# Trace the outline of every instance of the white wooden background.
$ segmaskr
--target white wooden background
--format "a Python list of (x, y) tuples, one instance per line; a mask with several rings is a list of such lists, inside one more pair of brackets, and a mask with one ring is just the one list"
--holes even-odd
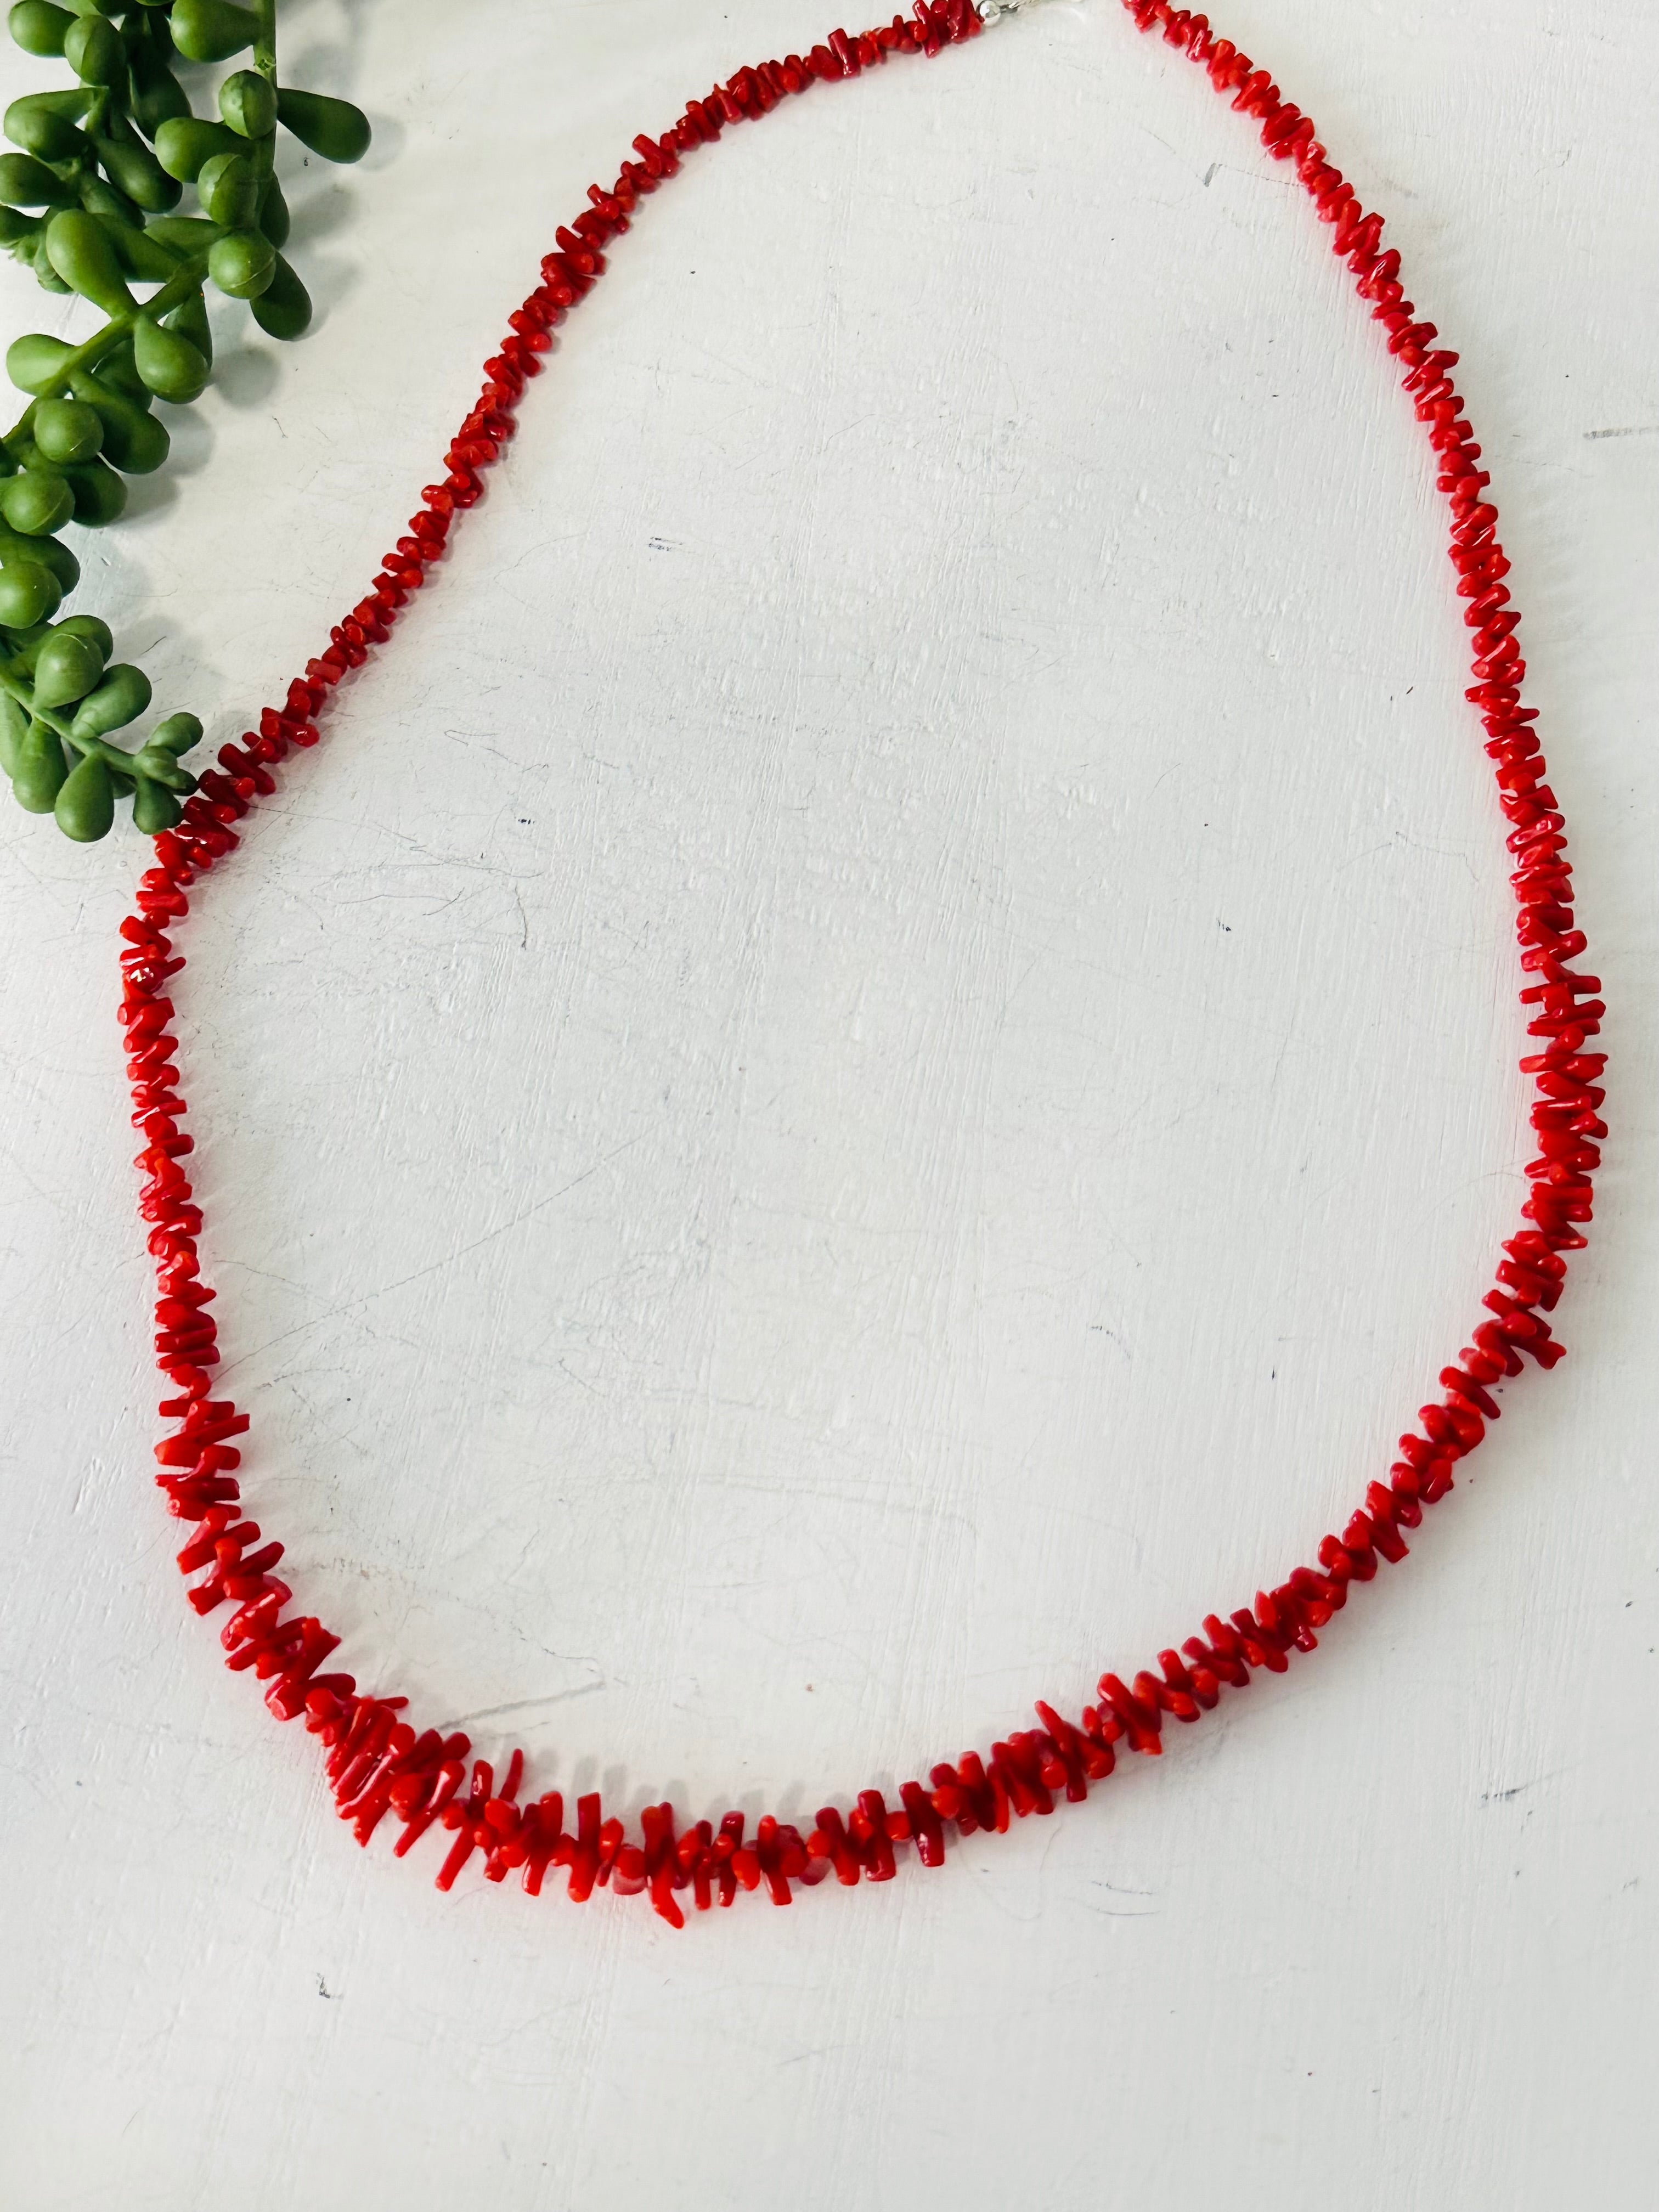
[[(189, 1081), (252, 1502), (288, 1537), (306, 1600), (349, 1632), (343, 1660), (530, 1749), (538, 1785), (807, 1814), (1015, 1724), (1241, 1601), (1355, 1501), (1475, 1311), (1528, 1155), (1498, 813), (1477, 728), (1428, 463), (1370, 327), (1283, 169), (1169, 50), (1137, 38), (1114, 4), (1037, 8), (966, 52), (835, 91), (732, 135), (649, 210), (533, 392), (522, 436), (395, 648), (336, 717), (190, 925)], [(673, 1936), (637, 1904), (570, 1908), (465, 1881), (450, 1899), (332, 1820), (310, 1745), (216, 1662), (147, 1478), (153, 1386), (115, 1030), (112, 930), (141, 857), (130, 838), (88, 852), (1, 813), (4, 1971), (0, 1978), (0, 2197), (9, 2209), (977, 2207), (1054, 2199), (1243, 2212), (1652, 2203), (1659, 1663), (1655, 1358), (1655, 135), (1659, 19), (1649, 0), (1236, 0), (1220, 26), (1273, 67), (1407, 250), (1413, 289), (1462, 355), (1504, 514), (1558, 787), (1606, 981), (1616, 1133), (1605, 1205), (1559, 1320), (1573, 1357), (1507, 1417), (1407, 1567), (1364, 1595), (1315, 1660), (1115, 1782), (936, 1875), (754, 1902)], [(211, 397), (178, 419), (179, 465), (88, 550), (96, 602), (217, 742), (313, 651), (362, 586), (475, 387), (475, 365), (592, 176), (738, 64), (828, 27), (809, 0), (315, 0), (284, 11), (298, 80), (349, 88), (374, 112), (362, 170), (295, 170), (302, 263), (323, 310), (289, 353), (228, 312)], [(4, 329), (76, 326), (7, 267)], [(7, 49), (5, 92), (57, 80)]]

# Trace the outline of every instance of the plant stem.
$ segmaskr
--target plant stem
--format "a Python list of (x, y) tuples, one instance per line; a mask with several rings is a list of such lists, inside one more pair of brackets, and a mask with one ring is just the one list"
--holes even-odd
[(114, 318), (67, 356), (46, 392), (37, 396), (2, 441), (8, 447), (21, 436), (27, 436), (40, 398), (57, 396), (67, 388), (70, 374), (92, 367), (129, 334), (138, 314), (156, 318), (181, 304), (200, 288), (208, 265), (204, 252), (181, 263), (176, 273), (131, 314)]
[[(276, 88), (276, 0), (255, 0), (254, 10), (258, 26), (252, 46), (253, 67)], [(270, 183), (274, 177), (276, 134), (274, 131), (257, 143), (253, 150), (253, 169), (260, 188), (259, 205), (262, 210)]]
[[(40, 708), (34, 702), (32, 686), (23, 678), (15, 676), (9, 668), (0, 666), (0, 689), (16, 701), (33, 717), (53, 731), (61, 741), (82, 757), (100, 757), (114, 775), (136, 781), (133, 755), (123, 747), (112, 744), (104, 736), (78, 737), (58, 713)], [(193, 791), (196, 787), (192, 778), (190, 787)]]
[(253, 10), (258, 23), (252, 48), (254, 67), (275, 85), (276, 80), (276, 0), (254, 0)]

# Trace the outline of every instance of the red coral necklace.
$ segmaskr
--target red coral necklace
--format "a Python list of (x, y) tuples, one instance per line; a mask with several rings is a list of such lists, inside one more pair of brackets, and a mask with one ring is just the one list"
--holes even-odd
[(260, 1679), (270, 1711), (318, 1738), (338, 1808), (362, 1844), (390, 1817), (401, 1856), (435, 1826), (449, 1839), (436, 1882), (447, 1890), (474, 1853), (495, 1882), (516, 1869), (534, 1896), (551, 1868), (568, 1870), (567, 1895), (582, 1902), (599, 1887), (640, 1895), (677, 1927), (687, 1889), (699, 1910), (764, 1887), (777, 1905), (832, 1872), (844, 1884), (891, 1878), (908, 1844), (925, 1867), (942, 1865), (950, 1832), (1006, 1832), (1011, 1818), (1048, 1814), (1111, 1775), (1119, 1750), (1158, 1753), (1166, 1718), (1191, 1724), (1261, 1668), (1279, 1674), (1346, 1603), (1351, 1584), (1407, 1556), (1403, 1534), (1452, 1488), (1455, 1468), (1499, 1413), (1491, 1386), (1522, 1371), (1523, 1354), (1547, 1370), (1563, 1353), (1547, 1322), (1590, 1215), (1605, 1055), (1585, 1049), (1603, 1014), (1598, 980), (1570, 966), (1586, 949), (1574, 921), (1564, 824), (1520, 687), (1524, 673), (1489, 477), (1451, 378), (1457, 359), (1403, 294), (1399, 257), (1328, 156), (1311, 121), (1201, 15), (1156, 0), (1122, 0), (1134, 24), (1187, 56), (1296, 173), (1382, 331), (1435, 454), (1451, 517), (1449, 556), (1473, 639), (1472, 702), (1483, 718), (1512, 854), (1528, 1033), (1537, 1146), (1522, 1225), (1505, 1243), (1482, 1319), (1347, 1525), (1279, 1583), (1126, 1680), (1109, 1672), (1075, 1723), (1039, 1701), (1039, 1725), (902, 1785), (896, 1807), (866, 1790), (849, 1813), (826, 1805), (809, 1832), (763, 1815), (751, 1837), (741, 1813), (681, 1828), (669, 1803), (646, 1808), (637, 1838), (591, 1794), (576, 1800), (573, 1830), (560, 1792), (525, 1798), (523, 1753), (514, 1749), (499, 1783), (463, 1734), (416, 1728), (402, 1697), (368, 1694), (349, 1674), (322, 1671), (339, 1640), (314, 1617), (287, 1612), (293, 1593), (276, 1572), (284, 1548), (243, 1516), (236, 1474), (247, 1415), (210, 1393), (217, 1334), (198, 1253), (204, 1220), (181, 1159), (190, 1152), (167, 982), (185, 966), (172, 941), (191, 888), (237, 848), (234, 824), (276, 787), (272, 771), (294, 750), (312, 747), (331, 690), (389, 635), (514, 429), (516, 409), (556, 325), (605, 270), (605, 249), (687, 155), (793, 96), (975, 37), (1021, 0), (916, 0), (912, 15), (859, 36), (837, 30), (809, 53), (744, 69), (687, 110), (659, 140), (641, 135), (613, 185), (561, 229), (446, 458), (447, 474), (431, 487), (362, 599), (256, 731), (223, 746), (176, 831), (161, 835), (123, 935), (123, 1022), (144, 1180), (140, 1205), (157, 1272), (155, 1350), (169, 1384), (157, 1480), (171, 1512), (195, 1530), (177, 1559), (198, 1614), (233, 1608), (220, 1633), (228, 1668)]

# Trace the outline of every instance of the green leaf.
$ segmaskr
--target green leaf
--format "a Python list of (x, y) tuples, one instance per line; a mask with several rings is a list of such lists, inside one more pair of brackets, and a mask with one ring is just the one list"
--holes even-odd
[(34, 411), (33, 428), (37, 448), (47, 461), (58, 465), (79, 464), (91, 459), (101, 451), (104, 433), (101, 420), (93, 409), (79, 400), (58, 398), (40, 400)]
[(127, 474), (149, 474), (163, 465), (170, 448), (170, 436), (165, 427), (135, 400), (98, 379), (79, 372), (71, 377), (71, 391), (97, 413), (104, 428), (103, 458)]
[(210, 369), (214, 357), (211, 329), (203, 292), (198, 290), (161, 319), (167, 329), (178, 332), (196, 346)]
[(143, 283), (164, 283), (177, 273), (181, 257), (145, 229), (127, 226), (107, 217), (99, 210), (100, 219), (104, 221), (118, 264), (126, 277)]
[(29, 717), (23, 707), (9, 693), (0, 692), (0, 769), (9, 779), (15, 774), (23, 741), (27, 731)]
[(139, 377), (134, 362), (131, 335), (129, 331), (98, 362), (92, 373), (100, 384), (125, 394), (147, 410), (153, 404), (153, 396)]
[(251, 300), (267, 290), (276, 273), (277, 257), (274, 246), (258, 230), (233, 231), (215, 243), (209, 255), (209, 272), (215, 284), (229, 296)]
[(291, 226), (290, 214), (278, 179), (273, 173), (266, 181), (258, 220), (259, 229), (279, 251), (287, 243)]
[(210, 365), (196, 344), (178, 331), (162, 327), (145, 315), (139, 315), (134, 325), (134, 357), (139, 375), (151, 392), (172, 404), (185, 404), (197, 398), (208, 382)]
[(64, 472), (74, 501), (74, 520), (86, 528), (103, 527), (119, 519), (127, 502), (127, 489), (123, 478), (99, 458), (65, 469)]
[(160, 781), (141, 775), (134, 797), (134, 822), (137, 830), (152, 836), (175, 827), (182, 817), (182, 807), (172, 791), (163, 787)]
[(176, 206), (181, 196), (181, 184), (164, 170), (155, 155), (133, 134), (129, 139), (100, 137), (94, 142), (98, 159), (112, 183), (149, 214), (165, 214)]
[(0, 562), (9, 563), (20, 561), (44, 565), (54, 574), (65, 598), (76, 589), (80, 579), (80, 565), (74, 553), (57, 538), (48, 535), (23, 536), (0, 528)]
[(164, 122), (189, 116), (191, 109), (187, 94), (148, 39), (134, 47), (130, 57), (130, 80), (131, 112), (137, 126), (154, 142)]
[(205, 216), (212, 222), (229, 229), (241, 229), (253, 222), (259, 208), (260, 186), (251, 163), (244, 153), (215, 155), (204, 164), (196, 179), (198, 196)]
[(163, 246), (181, 258), (189, 258), (205, 252), (219, 233), (221, 227), (200, 217), (169, 215), (154, 218), (148, 226), (146, 235)]
[(222, 118), (230, 129), (248, 141), (265, 137), (274, 131), (278, 117), (276, 91), (267, 78), (257, 71), (243, 70), (228, 76), (220, 88), (219, 104)]
[(151, 686), (143, 670), (131, 664), (117, 664), (108, 669), (100, 684), (82, 702), (70, 724), (71, 735), (77, 739), (105, 737), (112, 731), (125, 726), (144, 712), (150, 703)]
[(350, 163), (360, 160), (371, 143), (371, 127), (365, 113), (350, 102), (308, 92), (283, 88), (277, 94), (277, 115), (283, 125), (310, 149), (333, 163)]
[(46, 250), (52, 267), (70, 287), (113, 318), (132, 313), (136, 303), (124, 280), (111, 240), (98, 218), (76, 208), (55, 215), (46, 229)]
[(127, 71), (126, 49), (119, 31), (101, 15), (80, 16), (69, 29), (64, 40), (63, 55), (84, 84), (98, 88), (110, 88), (125, 82)]
[(55, 708), (82, 699), (98, 685), (103, 674), (106, 657), (97, 639), (63, 627), (54, 629), (37, 653), (34, 672), (34, 698), (37, 710)]
[(143, 235), (143, 213), (129, 198), (103, 177), (83, 173), (78, 179), (79, 205), (106, 222), (125, 269), (132, 273), (122, 252), (122, 232), (136, 238)]
[(11, 772), (15, 796), (24, 810), (39, 815), (52, 812), (68, 773), (63, 746), (56, 732), (47, 724), (33, 719), (17, 749), (17, 758)]
[(44, 223), (30, 242), (27, 251), (28, 264), (33, 267), (38, 284), (50, 292), (64, 295), (70, 295), (71, 289), (53, 266), (47, 253)]
[(222, 125), (191, 116), (180, 116), (163, 122), (155, 134), (155, 145), (157, 158), (168, 174), (182, 182), (194, 182), (204, 163), (214, 154), (245, 152), (243, 142)]
[(26, 630), (50, 619), (62, 599), (62, 591), (55, 575), (44, 564), (20, 560), (0, 564), (0, 624), (10, 630)]
[(75, 182), (60, 177), (44, 162), (30, 155), (15, 153), (0, 155), (0, 200), (13, 208), (73, 207), (79, 195)]
[(51, 535), (72, 518), (74, 503), (71, 490), (60, 474), (38, 466), (27, 466), (0, 484), (0, 512), (10, 530), (26, 537)]
[(147, 741), (148, 748), (157, 748), (176, 757), (193, 749), (203, 738), (204, 726), (198, 717), (191, 713), (181, 711), (173, 714), (156, 726)]
[(56, 626), (58, 630), (88, 638), (95, 643), (104, 660), (106, 664), (113, 647), (112, 633), (108, 624), (99, 617), (84, 614), (70, 616)]
[(36, 94), (15, 100), (4, 112), (3, 134), (21, 149), (47, 162), (69, 161), (85, 152), (88, 142), (83, 133), (76, 127), (74, 118), (83, 112), (90, 95), (86, 88), (77, 88), (71, 94)]
[(173, 39), (179, 52), (189, 60), (204, 63), (222, 62), (252, 44), (259, 28), (257, 16), (247, 9), (229, 3), (229, 0), (175, 0), (168, 19)]
[(73, 768), (58, 793), (53, 809), (58, 828), (74, 841), (86, 842), (100, 841), (112, 827), (114, 810), (114, 787), (109, 767), (97, 755), (88, 755)]
[(46, 58), (63, 55), (65, 38), (76, 19), (72, 14), (46, 0), (20, 0), (9, 12), (8, 28), (14, 41), (26, 52)]
[(254, 319), (268, 334), (283, 342), (299, 338), (310, 323), (313, 305), (303, 284), (287, 260), (278, 253), (272, 278), (266, 289), (250, 303)]

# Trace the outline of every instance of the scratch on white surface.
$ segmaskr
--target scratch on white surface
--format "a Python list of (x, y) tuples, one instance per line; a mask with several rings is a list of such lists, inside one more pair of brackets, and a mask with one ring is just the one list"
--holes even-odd
[(453, 1728), (470, 1728), (482, 1723), (541, 1711), (572, 1698), (589, 1695), (605, 1687), (603, 1676), (574, 1687), (453, 1717), (450, 1723)]
[[(442, 1273), (508, 1234), (572, 1193), (641, 1140), (631, 1138), (556, 1190), (546, 1194), (474, 1239), (417, 1269), (315, 1316), (228, 1363), (222, 1371), (226, 1378), (243, 1362), (261, 1357), (290, 1337), (313, 1330), (347, 1313), (354, 1312), (428, 1276)], [(269, 1271), (252, 1269), (247, 1272), (275, 1281)]]

